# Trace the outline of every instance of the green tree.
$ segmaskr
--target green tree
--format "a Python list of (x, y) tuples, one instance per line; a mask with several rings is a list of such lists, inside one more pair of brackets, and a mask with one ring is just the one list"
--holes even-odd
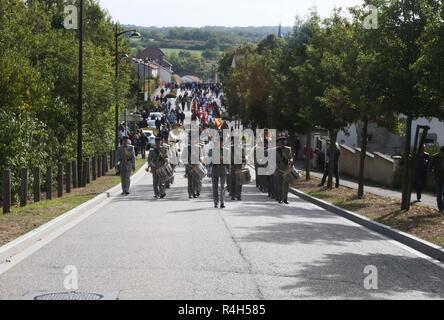
[(348, 20), (341, 15), (341, 11), (337, 8), (329, 18), (321, 22), (315, 15), (312, 19), (312, 35), (306, 47), (307, 59), (299, 69), (302, 86), (300, 88), (304, 101), (312, 101), (308, 110), (309, 120), (316, 126), (328, 130), (330, 139), (328, 188), (333, 188), (333, 173), (336, 144), (338, 132), (344, 129), (356, 120), (356, 107), (351, 97), (351, 91), (348, 86), (349, 78), (352, 73), (352, 57), (349, 52), (352, 36)]
[[(310, 148), (311, 140), (311, 133), (315, 127), (312, 110), (314, 102), (312, 92), (312, 86), (308, 86), (305, 78), (310, 74), (304, 72), (304, 64), (307, 59), (307, 54), (306, 47), (313, 34), (319, 31), (319, 18), (316, 12), (312, 12), (310, 17), (307, 21), (297, 20), (292, 32), (285, 40), (280, 50), (275, 51), (276, 56), (273, 74), (273, 86), (269, 106), (269, 115), (272, 126), (280, 129), (302, 134), (306, 135), (307, 147)], [(306, 180), (310, 179), (311, 166), (309, 156), (306, 159)], [(275, 46), (276, 37), (270, 37), (264, 41), (269, 43), (268, 46)]]
[[(18, 171), (21, 167), (31, 168), (35, 166), (53, 165), (57, 162), (64, 162), (72, 159), (75, 154), (76, 128), (75, 124), (78, 92), (77, 84), (78, 70), (78, 45), (77, 32), (70, 30), (65, 30), (63, 26), (65, 1), (59, 0), (55, 1), (43, 0), (5, 0), (0, 3), (0, 86), (0, 106), (2, 122), (0, 126), (0, 170), (9, 167), (14, 171), (15, 184)], [(109, 150), (114, 138), (114, 86), (118, 84), (122, 93), (120, 105), (124, 106), (129, 97), (125, 94), (131, 89), (133, 71), (128, 61), (122, 61), (120, 83), (115, 83), (114, 67), (114, 36), (113, 25), (110, 18), (100, 7), (96, 1), (88, 0), (85, 3), (85, 50), (84, 131), (86, 156)], [(123, 39), (119, 46), (119, 52), (126, 53), (130, 45)]]
[(384, 107), (388, 110), (405, 118), (405, 142), (404, 153), (403, 194), (402, 209), (410, 209), (408, 189), (409, 190), (411, 172), (411, 163), (410, 159), (411, 153), (412, 127), (413, 120), (425, 116), (433, 116), (435, 112), (430, 107), (429, 98), (425, 98), (419, 85), (418, 71), (413, 67), (421, 57), (421, 51), (420, 40), (427, 25), (427, 7), (433, 10), (438, 10), (440, 1), (432, 0), (406, 0), (400, 1), (378, 0), (373, 2), (379, 9), (379, 28), (376, 34), (378, 43), (378, 53), (376, 62), (386, 66), (385, 76), (382, 80), (386, 90), (381, 100)]

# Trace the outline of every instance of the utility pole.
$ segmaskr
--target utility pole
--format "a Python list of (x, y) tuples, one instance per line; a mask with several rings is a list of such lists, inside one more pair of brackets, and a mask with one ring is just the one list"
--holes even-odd
[(127, 33), (132, 33), (129, 38), (141, 38), (141, 35), (135, 30), (126, 30), (119, 32), (118, 24), (116, 21), (115, 28), (115, 75), (116, 79), (115, 92), (116, 103), (115, 108), (115, 147), (117, 151), (119, 144), (119, 130), (118, 132), (119, 124), (119, 77), (120, 79), (119, 70), (119, 38)]

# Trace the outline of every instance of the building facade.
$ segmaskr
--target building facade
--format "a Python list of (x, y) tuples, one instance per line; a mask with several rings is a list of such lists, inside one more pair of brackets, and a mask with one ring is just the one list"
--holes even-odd
[(158, 75), (161, 85), (172, 82), (173, 68), (171, 63), (167, 61), (166, 56), (159, 48), (147, 48), (137, 54), (137, 59), (148, 62), (153, 65), (157, 66), (158, 70)]
[[(402, 155), (405, 143), (404, 144), (405, 138), (404, 137), (379, 126), (375, 123), (370, 123), (368, 129), (368, 152), (372, 153), (377, 152), (391, 156)], [(427, 138), (433, 142), (430, 144), (444, 146), (444, 122), (436, 118), (430, 119), (423, 118), (413, 121), (411, 144), (413, 146), (415, 142), (415, 133), (418, 125), (431, 127)], [(359, 148), (362, 137), (362, 124), (354, 124), (346, 130), (339, 133), (338, 136), (338, 142), (352, 148)]]

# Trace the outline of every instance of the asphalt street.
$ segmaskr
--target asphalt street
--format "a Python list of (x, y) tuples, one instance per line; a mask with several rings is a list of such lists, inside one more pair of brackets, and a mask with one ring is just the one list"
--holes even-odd
[[(105, 206), (0, 276), (0, 299), (20, 299), (32, 293), (65, 291), (65, 266), (74, 266), (78, 272), (78, 291), (96, 293), (115, 292), (118, 299), (444, 299), (444, 269), (393, 242), (293, 196), (289, 206), (274, 203), (258, 192), (253, 184), (246, 187), (243, 202), (228, 202), (225, 210), (213, 208), (210, 186), (207, 182), (201, 199), (188, 200), (183, 168), (176, 173), (176, 181), (165, 200), (155, 200), (151, 183), (153, 178), (147, 173), (132, 189), (132, 194), (127, 197), (118, 196)], [(376, 266), (378, 290), (367, 290), (364, 285), (365, 278), (364, 269), (368, 266)]]

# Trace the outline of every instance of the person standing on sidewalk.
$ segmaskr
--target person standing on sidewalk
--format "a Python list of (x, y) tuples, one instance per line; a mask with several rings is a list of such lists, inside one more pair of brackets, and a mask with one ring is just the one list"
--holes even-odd
[(434, 156), (431, 162), (430, 168), (429, 170), (433, 172), (435, 177), (436, 189), (437, 202), (438, 208), (441, 214), (444, 214), (444, 147), (442, 147), (439, 153)]
[(135, 159), (136, 159), (134, 147), (129, 144), (129, 137), (123, 137), (122, 141), (122, 145), (117, 149), (116, 156), (116, 165), (119, 171), (121, 177), (122, 191), (122, 195), (129, 195), (130, 179), (132, 171), (135, 171)]
[[(336, 146), (334, 154), (334, 165), (333, 172), (335, 177), (336, 183), (336, 188), (340, 187), (339, 166), (339, 161), (341, 154), (340, 148), (338, 144), (336, 144)], [(329, 161), (325, 162), (325, 166), (324, 175), (321, 184), (318, 186), (322, 188), (325, 184), (328, 178), (329, 172), (329, 167), (330, 159), (327, 160)], [(330, 147), (328, 145), (327, 150), (330, 150)]]

